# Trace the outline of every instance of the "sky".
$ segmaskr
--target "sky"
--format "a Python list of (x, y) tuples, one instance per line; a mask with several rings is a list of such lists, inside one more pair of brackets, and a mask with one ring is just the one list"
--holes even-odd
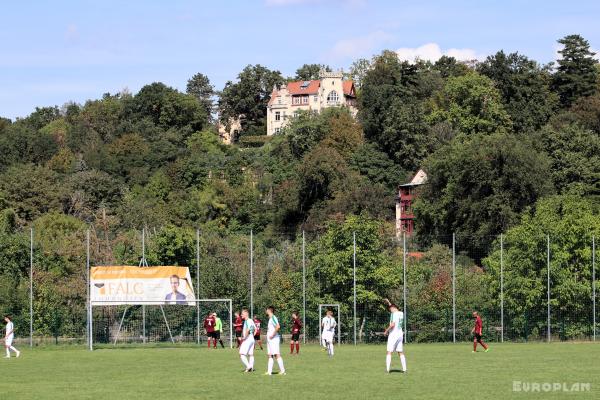
[(199, 71), (206, 75), (219, 91), (228, 80), (235, 80), (239, 72), (248, 64), (260, 64), (291, 77), (297, 68), (306, 63), (325, 63), (337, 69), (347, 69), (356, 58), (369, 58), (385, 49), (394, 50), (404, 59), (436, 59), (445, 53), (461, 59), (481, 59), (502, 49), (506, 52), (518, 51), (544, 64), (556, 60), (558, 47), (556, 40), (575, 32), (586, 38), (593, 48), (600, 49), (600, 2), (594, 0), (546, 1), (488, 0), (418, 1), (396, 0), (142, 0), (51, 1), (3, 2), (0, 19), (0, 116), (11, 118), (25, 117), (38, 106), (62, 105), (71, 101), (80, 103), (126, 89), (135, 94), (145, 84), (159, 81), (183, 91), (189, 78)]

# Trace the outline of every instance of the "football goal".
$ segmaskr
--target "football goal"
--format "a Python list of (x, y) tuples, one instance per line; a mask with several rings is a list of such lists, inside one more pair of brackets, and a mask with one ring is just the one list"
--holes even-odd
[(322, 328), (321, 326), (323, 318), (326, 314), (327, 310), (333, 310), (333, 317), (336, 321), (336, 331), (334, 335), (334, 341), (341, 344), (341, 329), (340, 304), (319, 304), (319, 344), (322, 345)]
[(104, 304), (98, 301), (93, 302), (88, 315), (90, 335), (90, 350), (97, 346), (109, 346), (113, 347), (129, 345), (162, 344), (169, 346), (184, 344), (198, 344), (206, 343), (207, 336), (203, 326), (204, 319), (211, 313), (216, 313), (221, 320), (222, 324), (221, 340), (229, 347), (233, 347), (232, 310), (232, 299), (197, 299), (187, 300), (183, 303), (147, 304), (138, 301), (134, 304), (118, 305)]

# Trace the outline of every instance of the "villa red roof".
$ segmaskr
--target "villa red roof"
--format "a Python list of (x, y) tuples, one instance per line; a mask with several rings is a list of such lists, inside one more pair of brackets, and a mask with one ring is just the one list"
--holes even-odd
[(312, 94), (317, 94), (320, 86), (320, 80), (310, 80), (308, 85), (304, 88), (300, 87), (304, 84), (304, 81), (289, 82), (287, 85), (288, 90), (291, 95)]

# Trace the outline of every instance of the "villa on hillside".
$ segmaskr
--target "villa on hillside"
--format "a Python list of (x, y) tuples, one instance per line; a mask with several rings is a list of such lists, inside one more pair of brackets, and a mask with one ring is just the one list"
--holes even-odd
[(267, 109), (267, 135), (271, 136), (279, 133), (286, 124), (289, 118), (293, 117), (300, 110), (310, 111), (318, 113), (323, 109), (328, 107), (343, 106), (348, 107), (353, 116), (357, 114), (355, 86), (351, 80), (344, 80), (342, 71), (328, 72), (321, 69), (318, 80), (289, 82), (279, 87), (274, 87)]

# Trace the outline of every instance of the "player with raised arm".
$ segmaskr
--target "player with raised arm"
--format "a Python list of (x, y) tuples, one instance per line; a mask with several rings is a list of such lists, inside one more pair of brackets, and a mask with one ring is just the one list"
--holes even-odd
[(279, 332), (281, 327), (277, 318), (274, 314), (274, 306), (270, 306), (266, 308), (266, 313), (269, 318), (268, 322), (267, 335), (268, 364), (266, 375), (272, 375), (273, 366), (274, 362), (272, 358), (276, 358), (278, 363), (279, 369), (281, 375), (286, 375), (284, 364), (280, 352), (280, 336)]
[(333, 316), (333, 312), (331, 308), (326, 311), (326, 316), (322, 320), (321, 326), (322, 330), (322, 345), (326, 348), (328, 353), (331, 358), (334, 354), (334, 337), (335, 329), (337, 325), (335, 318)]
[(290, 344), (290, 354), (294, 353), (294, 346), (296, 350), (296, 354), (299, 354), (300, 343), (299, 341), (302, 324), (301, 320), (299, 319), (299, 315), (298, 311), (292, 312), (292, 324), (291, 335), (292, 333)]
[(241, 344), (239, 348), (239, 352), (241, 360), (246, 368), (244, 372), (250, 372), (254, 371), (254, 355), (253, 357), (254, 349), (254, 333), (256, 328), (252, 319), (250, 318), (248, 309), (243, 309), (241, 316), (244, 321), (243, 326), (242, 333)]
[(236, 311), (234, 314), (234, 321), (233, 325), (235, 333), (237, 348), (239, 348), (241, 344), (242, 340), (241, 340), (243, 328), (243, 320), (241, 316), (240, 317), (240, 312)]
[(6, 324), (6, 328), (4, 341), (6, 352), (5, 358), (10, 358), (10, 351), (15, 352), (17, 358), (20, 357), (20, 351), (15, 348), (12, 344), (14, 337), (14, 325), (9, 315), (7, 315), (3, 318)]
[(479, 343), (484, 348), (484, 352), (488, 352), (489, 348), (482, 340), (482, 320), (477, 311), (473, 311), (473, 316), (475, 319), (475, 323), (473, 328), (470, 332), (474, 335), (473, 348), (473, 353), (477, 352), (477, 344)]
[(403, 312), (399, 310), (397, 306), (386, 299), (385, 301), (390, 313), (390, 319), (388, 327), (385, 330), (384, 335), (388, 336), (387, 343), (386, 369), (389, 374), (390, 371), (393, 352), (398, 352), (400, 359), (402, 368), (402, 372), (406, 373), (406, 362), (403, 350), (403, 329), (404, 317)]

